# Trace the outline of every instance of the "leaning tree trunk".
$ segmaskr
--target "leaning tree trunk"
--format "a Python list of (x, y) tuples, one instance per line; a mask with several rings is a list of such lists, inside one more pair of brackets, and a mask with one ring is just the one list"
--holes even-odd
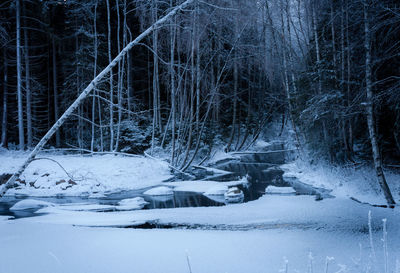
[(36, 156), (48, 141), (61, 126), (78, 107), (88, 95), (92, 92), (95, 87), (127, 53), (132, 48), (147, 36), (155, 29), (163, 25), (180, 10), (190, 5), (195, 0), (187, 0), (173, 9), (166, 15), (160, 19), (148, 28), (127, 45), (112, 61), (112, 62), (97, 75), (83, 91), (74, 102), (55, 123), (35, 147), (23, 164), (18, 169), (5, 184), (0, 186), (0, 197), (2, 197), (9, 188), (13, 186), (14, 183), (28, 166), (35, 158)]
[(382, 161), (378, 144), (377, 139), (377, 135), (375, 125), (373, 98), (371, 75), (371, 56), (370, 35), (369, 22), (368, 7), (366, 3), (364, 3), (364, 17), (365, 43), (364, 45), (366, 54), (366, 58), (365, 62), (366, 66), (365, 75), (366, 86), (367, 104), (367, 119), (368, 127), (372, 149), (374, 164), (378, 181), (386, 199), (387, 203), (390, 205), (394, 205), (395, 203), (389, 187), (386, 181), (382, 166)]

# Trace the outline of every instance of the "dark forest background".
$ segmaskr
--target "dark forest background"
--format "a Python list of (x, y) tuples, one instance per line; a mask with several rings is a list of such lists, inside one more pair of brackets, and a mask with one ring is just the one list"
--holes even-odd
[[(281, 124), (277, 136), (287, 129), (293, 137), (296, 146), (334, 163), (353, 164), (372, 160), (371, 137), (367, 121), (370, 108), (378, 146), (385, 165), (396, 165), (400, 157), (400, 11), (398, 1), (348, 0), (321, 1), (307, 0), (216, 0), (200, 1), (181, 11), (168, 24), (159, 28), (133, 49), (101, 83), (50, 141), (49, 146), (92, 152), (114, 151), (127, 153), (166, 152), (172, 165), (184, 170), (195, 160), (200, 161), (209, 157), (217, 144), (229, 151), (245, 150), (273, 123)], [(136, 0), (39, 1), (13, 0), (0, 3), (0, 72), (1, 146), (15, 149), (31, 149), (90, 82), (129, 42), (182, 1)], [(20, 55), (17, 50), (18, 31)], [(373, 97), (367, 97), (369, 88)]]

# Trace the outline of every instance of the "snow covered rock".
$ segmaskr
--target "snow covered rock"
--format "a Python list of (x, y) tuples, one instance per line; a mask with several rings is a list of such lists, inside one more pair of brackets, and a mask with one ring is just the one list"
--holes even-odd
[(228, 187), (225, 185), (217, 185), (210, 188), (205, 192), (204, 191), (204, 195), (223, 195), (228, 191)]
[(172, 195), (174, 194), (173, 190), (171, 188), (163, 186), (158, 187), (154, 188), (153, 188), (144, 192), (145, 195), (157, 196)]
[(125, 211), (126, 210), (133, 210), (142, 209), (145, 205), (149, 204), (141, 197), (138, 197), (134, 198), (124, 199), (119, 202), (119, 206), (116, 207), (117, 210)]
[(294, 188), (292, 187), (279, 187), (268, 185), (265, 191), (268, 194), (295, 194), (296, 192)]
[(33, 209), (39, 209), (44, 207), (53, 206), (54, 206), (54, 204), (49, 202), (31, 199), (27, 199), (20, 201), (13, 205), (10, 209), (12, 211), (24, 210)]
[(244, 194), (243, 193), (239, 188), (235, 187), (230, 187), (227, 192), (224, 194), (225, 200), (228, 203), (238, 203), (243, 202), (244, 198)]

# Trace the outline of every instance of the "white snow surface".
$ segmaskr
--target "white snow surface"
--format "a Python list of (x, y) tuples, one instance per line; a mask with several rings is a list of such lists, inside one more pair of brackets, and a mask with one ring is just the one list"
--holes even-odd
[[(332, 256), (336, 259), (330, 263), (331, 272), (338, 272), (342, 263), (348, 265), (347, 272), (359, 272), (353, 261), (357, 262), (359, 251), (357, 241), (366, 242), (366, 238), (361, 234), (351, 234), (338, 232), (328, 233), (316, 230), (288, 230), (284, 232), (280, 230), (246, 231), (175, 230), (146, 230), (74, 227), (66, 225), (51, 225), (37, 224), (30, 222), (9, 221), (0, 223), (2, 235), (0, 253), (2, 260), (1, 271), (9, 273), (27, 273), (31, 272), (50, 273), (108, 273), (112, 272), (125, 273), (139, 272), (150, 273), (188, 273), (187, 255), (193, 272), (202, 273), (226, 272), (231, 273), (256, 273), (260, 272), (275, 273), (284, 268), (284, 260), (288, 260), (290, 272), (307, 272), (309, 250), (313, 253), (313, 264), (314, 272), (324, 272), (326, 256)], [(363, 246), (364, 255), (359, 263), (365, 262), (369, 249)], [(389, 252), (396, 256), (399, 251), (393, 251), (392, 244)]]
[[(0, 217), (0, 255), (2, 259), (2, 270), (9, 273), (36, 272), (74, 272), (78, 273), (139, 272), (188, 273), (186, 252), (188, 253), (192, 271), (198, 273), (221, 272), (237, 273), (246, 272), (280, 272), (286, 259), (289, 263), (289, 272), (309, 272), (307, 268), (310, 262), (308, 257), (312, 252), (314, 272), (325, 272), (326, 257), (334, 257), (329, 266), (329, 272), (338, 272), (343, 264), (347, 267), (345, 272), (366, 272), (366, 266), (374, 266), (369, 272), (383, 272), (382, 231), (382, 218), (386, 218), (388, 223), (388, 233), (389, 273), (394, 271), (396, 258), (400, 257), (400, 208), (390, 209), (378, 208), (359, 204), (350, 200), (341, 198), (327, 199), (317, 202), (310, 196), (277, 196), (271, 195), (252, 202), (221, 207), (210, 207), (144, 210), (128, 212), (115, 212), (67, 211), (54, 207), (43, 208), (39, 212), (50, 213), (42, 216), (18, 219), (10, 221)], [(178, 229), (167, 230), (153, 229), (148, 230), (109, 228), (105, 227), (130, 225), (152, 220), (160, 223), (195, 224), (204, 225), (205, 229), (186, 230)], [(372, 264), (369, 245), (367, 216), (370, 209), (372, 211), (373, 241), (376, 247), (377, 261)], [(207, 230), (207, 226), (212, 227), (220, 227), (221, 230)], [(83, 226), (99, 226), (93, 228)]]
[[(144, 157), (133, 157), (109, 155), (65, 155), (53, 153), (44, 153), (38, 156), (40, 158), (48, 158), (56, 161), (61, 164), (73, 179), (72, 179), (54, 162), (46, 159), (33, 161), (20, 177), (23, 182), (19, 187), (8, 190), (7, 195), (51, 196), (63, 195), (70, 196), (90, 195), (96, 199), (100, 193), (109, 192), (115, 192), (125, 190), (132, 190), (154, 186), (171, 177), (167, 163), (160, 161)], [(29, 154), (25, 152), (9, 151), (1, 148), (0, 153), (0, 174), (5, 173), (11, 173), (15, 172)], [(76, 183), (69, 182), (71, 180)]]
[(148, 190), (143, 193), (143, 194), (153, 196), (160, 196), (169, 195), (173, 195), (173, 190), (171, 188), (163, 186), (159, 186), (161, 187), (156, 187)]
[(266, 188), (265, 192), (268, 194), (292, 194), (297, 192), (292, 188), (294, 187), (279, 187), (270, 185)]

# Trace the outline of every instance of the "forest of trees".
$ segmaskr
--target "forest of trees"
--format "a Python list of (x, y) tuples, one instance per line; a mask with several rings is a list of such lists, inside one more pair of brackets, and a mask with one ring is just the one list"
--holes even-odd
[[(92, 152), (115, 152), (136, 153), (165, 151), (172, 166), (184, 171), (195, 160), (204, 160), (210, 155), (214, 145), (224, 145), (226, 151), (242, 150), (252, 144), (271, 122), (278, 122), (291, 131), (299, 149), (309, 151), (334, 163), (349, 164), (373, 161), (379, 177), (380, 163), (394, 164), (400, 157), (400, 5), (395, 0), (194, 0), (163, 25), (154, 29), (151, 34), (131, 49), (91, 93), (49, 142), (48, 146)], [(0, 72), (1, 146), (20, 150), (33, 148), (54, 123), (100, 71), (109, 64), (128, 43), (183, 1), (175, 0), (50, 0), (46, 1), (10, 0), (0, 3)]]

